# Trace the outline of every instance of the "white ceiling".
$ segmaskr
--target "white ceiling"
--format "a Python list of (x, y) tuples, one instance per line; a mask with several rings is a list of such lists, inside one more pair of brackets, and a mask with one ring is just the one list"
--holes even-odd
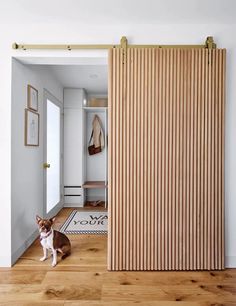
[(205, 24), (214, 23), (218, 24), (223, 23), (236, 23), (236, 0), (142, 0), (68, 0), (42, 0), (38, 1), (28, 0), (2, 0), (0, 3), (0, 23), (66, 23), (93, 24), (101, 25), (106, 24), (168, 24), (182, 24), (187, 23), (198, 24), (202, 23)]
[(84, 88), (90, 94), (107, 94), (108, 88), (108, 65), (54, 65), (52, 66), (43, 66), (47, 69), (50, 69), (50, 71), (55, 78), (61, 83), (63, 87), (76, 88)]

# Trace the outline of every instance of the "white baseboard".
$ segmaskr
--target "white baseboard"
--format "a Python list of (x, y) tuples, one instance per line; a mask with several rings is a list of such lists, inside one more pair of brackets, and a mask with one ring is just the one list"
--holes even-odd
[(13, 266), (18, 259), (27, 249), (35, 240), (38, 236), (39, 234), (38, 230), (35, 230), (29, 238), (12, 254), (12, 259), (11, 263)]
[(10, 256), (8, 257), (4, 256), (0, 256), (0, 268), (7, 268), (11, 267), (11, 263)]
[(236, 256), (226, 256), (225, 259), (225, 267), (228, 268), (236, 268)]

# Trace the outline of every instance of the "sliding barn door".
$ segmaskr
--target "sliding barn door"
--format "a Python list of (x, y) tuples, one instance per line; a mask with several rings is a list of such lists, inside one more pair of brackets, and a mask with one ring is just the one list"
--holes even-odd
[(121, 49), (110, 50), (109, 101), (109, 227), (108, 266), (109, 270), (179, 270), (224, 269), (224, 115), (225, 93), (225, 50), (189, 49), (174, 49), (128, 48), (125, 55)]

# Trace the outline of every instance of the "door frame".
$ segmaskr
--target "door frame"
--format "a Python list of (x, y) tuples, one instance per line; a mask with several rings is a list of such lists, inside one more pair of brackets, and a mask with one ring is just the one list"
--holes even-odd
[(43, 98), (43, 135), (44, 133), (43, 142), (43, 164), (47, 162), (47, 100), (49, 100), (60, 108), (60, 179), (60, 202), (52, 209), (48, 212), (47, 211), (47, 169), (43, 169), (44, 173), (43, 174), (43, 215), (44, 218), (49, 218), (55, 215), (63, 208), (64, 204), (63, 180), (63, 145), (64, 141), (63, 136), (63, 103), (60, 101), (46, 89), (44, 87)]
[[(52, 65), (100, 65), (108, 65), (108, 54), (107, 50), (94, 50), (92, 53), (91, 50), (74, 50), (73, 54), (67, 50), (47, 50), (43, 51), (29, 50), (27, 52), (23, 51), (14, 51), (10, 59), (14, 59), (25, 65), (45, 66)], [(40, 123), (42, 135), (40, 137), (40, 163), (38, 166), (41, 172), (41, 178), (39, 183), (42, 190), (42, 200), (41, 209), (39, 213), (44, 217), (46, 217), (45, 196), (45, 191), (44, 180), (45, 172), (43, 168), (43, 163), (45, 160), (45, 149), (44, 144), (45, 128), (44, 124), (45, 120), (45, 99), (44, 94), (46, 90), (49, 95), (51, 95), (45, 87), (39, 94), (39, 97), (42, 103), (40, 110)], [(19, 255), (15, 254), (7, 246), (3, 260), (0, 255), (0, 266), (4, 266), (11, 267), (13, 264), (19, 257)], [(5, 218), (9, 228), (8, 234), (9, 238), (8, 240), (11, 241), (11, 235), (14, 231), (11, 224), (10, 214), (6, 214)], [(32, 241), (38, 237), (38, 231), (30, 231), (28, 234), (33, 237)], [(56, 207), (56, 210), (52, 211), (50, 217), (60, 211), (60, 207)], [(27, 240), (21, 248), (22, 252), (28, 248)], [(11, 208), (13, 207), (11, 201), (4, 206)], [(9, 88), (11, 88), (11, 81), (9, 77)], [(35, 211), (35, 207), (33, 205), (30, 210)], [(9, 101), (9, 105), (11, 105), (11, 98)], [(63, 101), (59, 101), (63, 106)]]

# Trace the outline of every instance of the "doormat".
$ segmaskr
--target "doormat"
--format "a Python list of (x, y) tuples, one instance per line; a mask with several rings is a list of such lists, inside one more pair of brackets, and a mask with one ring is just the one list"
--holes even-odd
[(73, 210), (70, 215), (63, 225), (61, 226), (60, 230), (62, 233), (69, 234), (107, 234), (108, 222), (108, 216), (107, 212), (89, 211), (83, 211)]

